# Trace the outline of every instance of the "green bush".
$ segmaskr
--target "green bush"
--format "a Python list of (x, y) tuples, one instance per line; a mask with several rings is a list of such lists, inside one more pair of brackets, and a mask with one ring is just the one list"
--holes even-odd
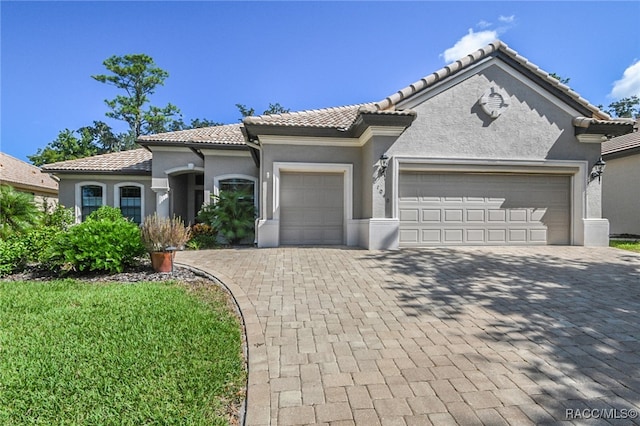
[(26, 243), (20, 238), (16, 237), (12, 237), (7, 239), (0, 239), (0, 276), (1, 276), (10, 274), (21, 271), (26, 263), (28, 250)]
[(27, 265), (47, 262), (46, 252), (53, 241), (73, 223), (73, 212), (59, 205), (52, 209), (46, 203), (42, 203), (44, 208), (40, 223), (22, 229), (20, 233), (15, 233), (0, 242), (0, 276), (22, 271)]
[(238, 244), (243, 240), (253, 237), (254, 231), (254, 223), (256, 215), (255, 208), (251, 194), (241, 191), (222, 191), (219, 196), (212, 196), (212, 202), (202, 208), (198, 215), (198, 219), (218, 230), (219, 234), (230, 244)]
[(67, 232), (59, 233), (48, 249), (45, 257), (49, 267), (62, 272), (75, 271), (85, 272), (94, 271), (105, 271), (111, 273), (122, 272), (125, 267), (132, 265), (136, 262), (136, 258), (144, 254), (145, 250), (140, 237), (140, 232), (137, 225), (123, 218), (119, 210), (111, 207), (103, 206), (89, 216), (85, 222), (71, 227)]

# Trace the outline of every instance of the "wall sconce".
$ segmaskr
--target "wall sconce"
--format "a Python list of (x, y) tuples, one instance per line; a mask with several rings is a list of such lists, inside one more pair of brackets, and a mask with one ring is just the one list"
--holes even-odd
[(378, 161), (379, 171), (379, 175), (385, 175), (388, 166), (388, 162), (389, 158), (384, 152), (380, 157)]
[(606, 164), (604, 160), (603, 160), (601, 156), (596, 163), (593, 166), (590, 176), (591, 180), (594, 180), (597, 176), (599, 183), (601, 180), (601, 176), (603, 173), (606, 166)]

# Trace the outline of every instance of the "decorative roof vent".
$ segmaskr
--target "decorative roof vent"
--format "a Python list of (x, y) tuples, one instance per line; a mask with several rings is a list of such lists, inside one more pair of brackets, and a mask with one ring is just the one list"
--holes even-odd
[(479, 103), (483, 111), (493, 119), (497, 118), (506, 110), (509, 105), (509, 96), (504, 90), (494, 87), (490, 87), (479, 100)]

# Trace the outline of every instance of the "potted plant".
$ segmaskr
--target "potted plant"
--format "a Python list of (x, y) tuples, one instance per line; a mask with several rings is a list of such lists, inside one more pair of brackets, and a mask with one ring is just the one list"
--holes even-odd
[(154, 215), (146, 217), (141, 227), (141, 232), (142, 240), (146, 248), (150, 255), (153, 267), (156, 272), (171, 272), (173, 265), (173, 260), (176, 250), (181, 250), (189, 239), (190, 233), (190, 227), (185, 227), (183, 220), (179, 217), (166, 218), (158, 217), (155, 212)]

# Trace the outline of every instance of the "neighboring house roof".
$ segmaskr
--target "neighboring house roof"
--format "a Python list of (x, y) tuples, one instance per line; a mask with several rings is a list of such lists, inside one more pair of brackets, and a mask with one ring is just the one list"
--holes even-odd
[(43, 170), (50, 172), (63, 173), (84, 172), (105, 173), (118, 172), (124, 174), (151, 174), (152, 153), (144, 148), (137, 149), (112, 153), (93, 156), (74, 160), (70, 160), (44, 165)]
[(48, 174), (43, 173), (41, 169), (4, 153), (0, 153), (0, 183), (10, 185), (15, 187), (57, 194), (58, 190), (58, 181)]
[(602, 155), (605, 156), (614, 157), (635, 154), (640, 152), (640, 131), (636, 130), (635, 132), (614, 138), (602, 143)]
[(205, 143), (209, 144), (234, 145), (244, 145), (245, 141), (241, 130), (242, 124), (230, 124), (220, 126), (199, 128), (149, 135), (140, 136), (137, 141), (144, 145), (150, 143), (171, 145), (176, 143), (181, 145), (188, 144), (194, 144), (199, 145)]

